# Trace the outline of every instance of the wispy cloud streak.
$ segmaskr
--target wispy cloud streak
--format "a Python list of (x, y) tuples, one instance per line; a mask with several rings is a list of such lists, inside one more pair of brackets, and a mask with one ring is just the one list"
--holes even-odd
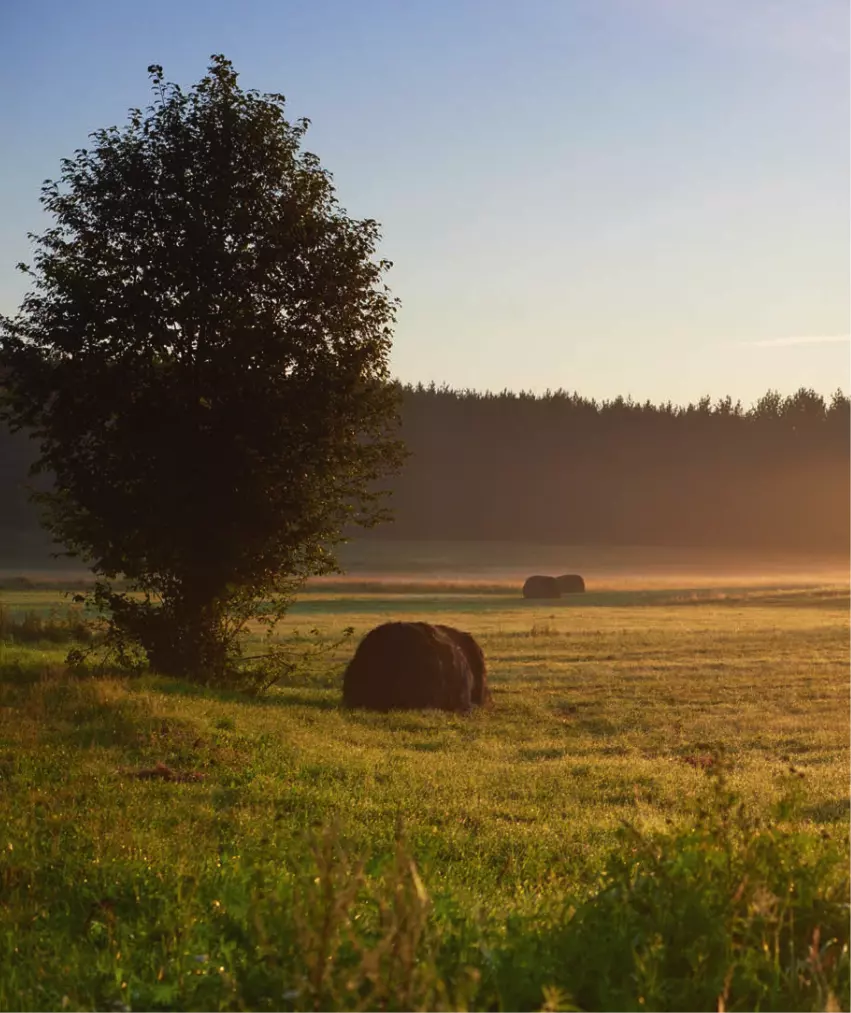
[(822, 344), (847, 343), (851, 342), (851, 335), (810, 335), (773, 338), (743, 343), (750, 347), (779, 347)]

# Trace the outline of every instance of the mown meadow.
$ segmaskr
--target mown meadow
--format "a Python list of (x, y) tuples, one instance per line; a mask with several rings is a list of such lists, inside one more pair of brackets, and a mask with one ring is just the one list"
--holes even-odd
[[(324, 585), (304, 595), (289, 614), (283, 635), (314, 630), (330, 644), (349, 626), (355, 635), (259, 697), (211, 690), (147, 674), (65, 668), (67, 645), (50, 643), (31, 617), (66, 607), (55, 590), (25, 589), (0, 591), (6, 617), (0, 667), (0, 1009), (849, 1009), (849, 663), (847, 586), (602, 591), (554, 602), (526, 602), (505, 585), (442, 587), (412, 580), (404, 587)], [(475, 633), (487, 655), (494, 703), (474, 714), (345, 712), (340, 703), (341, 671), (358, 638), (379, 621), (432, 617)], [(28, 635), (14, 633), (29, 612)]]

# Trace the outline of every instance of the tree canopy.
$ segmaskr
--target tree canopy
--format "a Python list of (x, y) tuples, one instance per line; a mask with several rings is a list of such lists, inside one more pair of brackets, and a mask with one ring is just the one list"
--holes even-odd
[[(145, 110), (131, 109), (127, 125), (96, 131), (89, 147), (62, 161), (60, 179), (44, 182), (41, 200), (54, 225), (37, 237), (32, 265), (20, 265), (33, 285), (15, 318), (0, 318), (0, 360), (5, 368), (3, 414), (13, 429), (30, 429), (40, 448), (34, 471), (51, 473), (52, 487), (39, 495), (45, 524), (55, 541), (89, 564), (100, 579), (95, 599), (110, 615), (112, 633), (142, 645), (151, 664), (165, 672), (214, 678), (226, 674), (239, 653), (240, 634), (249, 618), (275, 619), (305, 577), (335, 570), (334, 546), (347, 524), (373, 525), (388, 516), (377, 481), (398, 466), (403, 451), (396, 437), (398, 392), (388, 376), (388, 360), (397, 305), (383, 281), (390, 262), (378, 258), (379, 228), (375, 220), (352, 220), (339, 205), (331, 176), (302, 144), (309, 121), (288, 122), (283, 95), (242, 90), (230, 61), (214, 55), (206, 76), (188, 92), (164, 80), (162, 67), (149, 67), (155, 101)], [(118, 577), (128, 580), (132, 594), (115, 588)]]

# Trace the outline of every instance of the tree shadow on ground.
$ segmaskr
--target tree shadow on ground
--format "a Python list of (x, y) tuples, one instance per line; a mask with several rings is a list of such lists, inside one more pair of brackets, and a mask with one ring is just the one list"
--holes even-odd
[(851, 800), (847, 797), (840, 797), (804, 807), (802, 811), (803, 816), (818, 823), (828, 823), (847, 822), (851, 808)]
[(145, 690), (153, 688), (160, 693), (185, 697), (210, 699), (225, 703), (237, 703), (243, 706), (259, 708), (296, 707), (311, 707), (322, 710), (333, 710), (342, 706), (339, 687), (314, 687), (302, 685), (279, 685), (261, 695), (235, 689), (223, 689), (205, 686), (175, 679), (156, 679), (156, 683), (146, 680)]

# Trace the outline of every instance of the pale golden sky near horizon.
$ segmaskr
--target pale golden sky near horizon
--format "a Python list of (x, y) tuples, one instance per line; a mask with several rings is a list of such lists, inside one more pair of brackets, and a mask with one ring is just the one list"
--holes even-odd
[(437, 0), (361, 0), (264, 0), (129, 4), (16, 0), (0, 8), (0, 37), (6, 42), (0, 122), (6, 139), (0, 207), (0, 312), (13, 312), (25, 288), (13, 265), (28, 256), (27, 231), (46, 227), (37, 204), (39, 186), (93, 129), (125, 120), (127, 107), (147, 102), (146, 65), (161, 62), (169, 78), (189, 87), (203, 74), (210, 53), (222, 51), (234, 61), (244, 86), (285, 92), (291, 115), (313, 118), (308, 144), (335, 175), (342, 202), (352, 214), (377, 218), (384, 227), (383, 253), (396, 263), (388, 282), (403, 301), (392, 365), (402, 379), (490, 389), (565, 387), (596, 398), (631, 393), (639, 399), (686, 401), (705, 393), (753, 401), (768, 388), (849, 389), (849, 15), (847, 3), (836, 0), (693, 0)]

